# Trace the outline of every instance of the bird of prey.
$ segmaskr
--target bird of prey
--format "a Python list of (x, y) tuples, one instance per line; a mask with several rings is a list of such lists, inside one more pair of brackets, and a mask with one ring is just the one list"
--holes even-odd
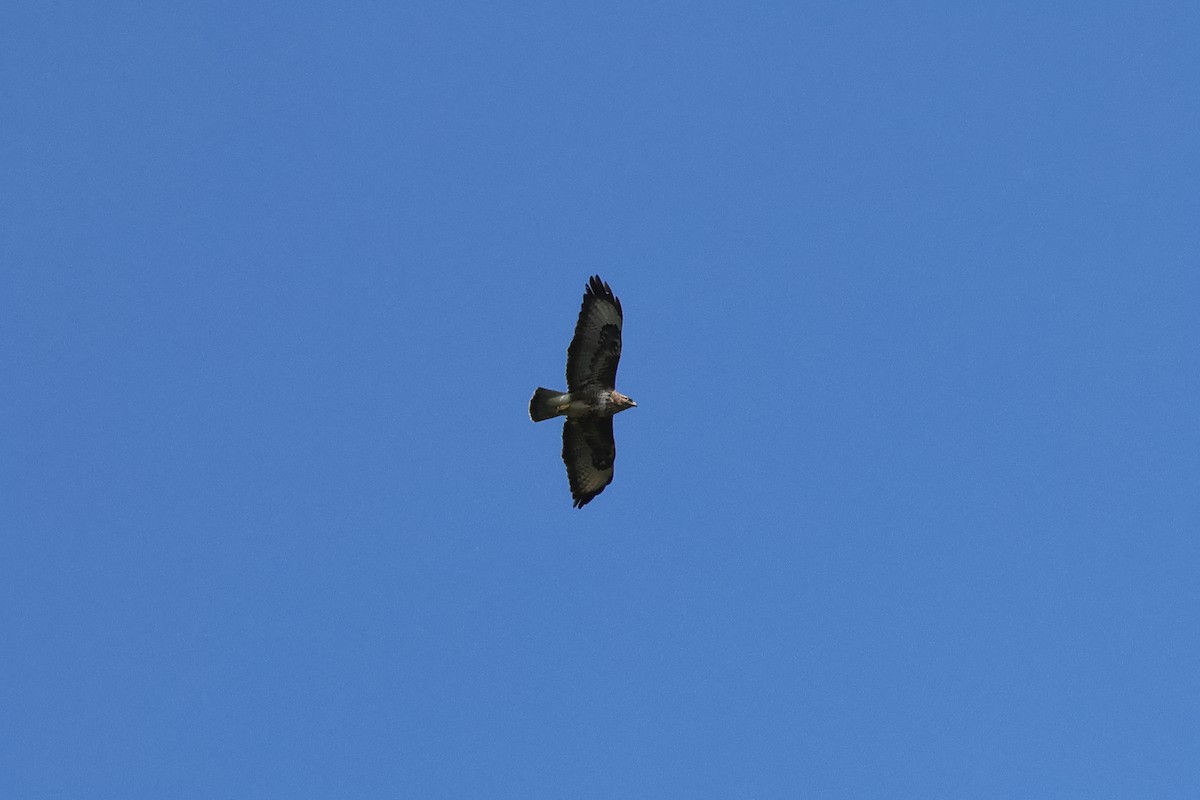
[(610, 287), (597, 276), (592, 276), (587, 284), (573, 338), (567, 350), (566, 378), (567, 392), (561, 392), (543, 388), (536, 389), (530, 401), (529, 414), (534, 422), (564, 415), (562, 458), (566, 467), (574, 507), (581, 508), (602, 492), (612, 480), (615, 449), (612, 415), (637, 405), (634, 401), (615, 390), (616, 373), (621, 350), (622, 308)]

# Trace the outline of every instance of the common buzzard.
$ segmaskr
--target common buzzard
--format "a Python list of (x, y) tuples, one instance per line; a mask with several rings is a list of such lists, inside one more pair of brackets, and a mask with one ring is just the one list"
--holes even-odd
[(581, 508), (604, 490), (612, 480), (615, 449), (612, 416), (619, 412), (636, 406), (635, 402), (615, 390), (616, 373), (621, 350), (622, 308), (608, 284), (593, 275), (587, 285), (573, 338), (568, 348), (566, 370), (567, 393), (538, 387), (531, 398), (529, 412), (531, 419), (536, 422), (564, 415), (562, 456), (566, 467), (574, 507)]

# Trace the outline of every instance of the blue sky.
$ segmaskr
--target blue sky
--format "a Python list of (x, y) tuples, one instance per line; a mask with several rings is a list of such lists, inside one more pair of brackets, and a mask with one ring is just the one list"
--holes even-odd
[[(1195, 4), (478, 4), (8, 3), (0, 14), (0, 369), (0, 796), (16, 797), (1195, 797), (1200, 733), (1200, 439), (1196, 424), (1200, 327), (1200, 57)], [(581, 512), (571, 508), (556, 423), (531, 424), (525, 410), (535, 385), (558, 386), (584, 282), (598, 272), (626, 308), (620, 387), (640, 404), (617, 419), (616, 482)]]

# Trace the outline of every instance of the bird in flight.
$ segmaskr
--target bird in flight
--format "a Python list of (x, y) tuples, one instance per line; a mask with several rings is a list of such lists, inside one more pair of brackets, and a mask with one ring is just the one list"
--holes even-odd
[(536, 389), (530, 401), (529, 414), (534, 423), (564, 415), (562, 458), (565, 464), (574, 507), (581, 508), (602, 492), (612, 480), (615, 449), (612, 415), (636, 405), (635, 401), (615, 390), (616, 373), (621, 350), (622, 308), (610, 287), (597, 276), (592, 276), (587, 284), (574, 334), (567, 351), (566, 375), (567, 391), (561, 392), (543, 388)]

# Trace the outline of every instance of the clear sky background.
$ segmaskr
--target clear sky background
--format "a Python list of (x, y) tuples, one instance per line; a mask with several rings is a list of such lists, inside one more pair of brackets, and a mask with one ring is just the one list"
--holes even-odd
[[(1195, 3), (446, 3), (12, 3), (0, 10), (0, 797), (433, 797), (1195, 797), (1200, 787), (1200, 434), (1200, 53)], [(562, 387), (565, 351), (589, 274), (609, 280), (626, 309), (619, 387), (640, 404), (617, 418), (616, 482), (584, 510), (571, 509), (557, 423), (531, 424), (525, 409), (534, 386)]]

